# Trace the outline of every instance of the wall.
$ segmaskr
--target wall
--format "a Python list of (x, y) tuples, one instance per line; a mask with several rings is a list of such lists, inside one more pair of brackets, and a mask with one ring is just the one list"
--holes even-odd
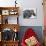
[[(21, 12), (19, 20), (20, 20), (20, 25), (23, 26), (43, 26), (43, 9), (42, 11), (43, 7), (42, 4), (42, 0), (28, 0), (30, 1), (26, 0), (22, 1), (24, 0), (19, 1), (19, 0), (17, 1), (20, 2), (21, 6)], [(27, 9), (30, 8), (28, 9), (32, 8), (36, 8), (37, 10), (37, 18), (35, 19), (23, 19), (23, 11), (22, 13), (23, 9)]]
[[(19, 22), (20, 26), (43, 26), (43, 12), (42, 8), (43, 10), (42, 4), (42, 0), (20, 0), (22, 1), (18, 0), (17, 1), (17, 2), (20, 7), (20, 11), (19, 15), (20, 13)], [(37, 10), (37, 15), (36, 19), (24, 19), (23, 16), (23, 12), (21, 12), (25, 9), (28, 8), (26, 9), (31, 8), (36, 8)], [(14, 0), (8, 0), (10, 1), (6, 0), (0, 0), (0, 6), (4, 7), (5, 5), (5, 7), (8, 6), (15, 6), (15, 5), (14, 1), (16, 0), (12, 1)]]

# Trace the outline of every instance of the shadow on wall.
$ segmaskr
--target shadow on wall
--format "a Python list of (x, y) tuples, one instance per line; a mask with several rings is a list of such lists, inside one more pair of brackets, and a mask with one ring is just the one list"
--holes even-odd
[(43, 33), (42, 26), (21, 26), (20, 29), (19, 35), (20, 43), (22, 39), (25, 32), (28, 28), (32, 28), (34, 31), (35, 32), (36, 32), (38, 38), (41, 43), (43, 43), (43, 35), (42, 31)]

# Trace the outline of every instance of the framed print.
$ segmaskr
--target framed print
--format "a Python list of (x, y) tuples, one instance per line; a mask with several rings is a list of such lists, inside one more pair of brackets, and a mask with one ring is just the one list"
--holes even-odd
[(2, 10), (2, 15), (9, 15), (9, 10)]
[(11, 10), (10, 15), (16, 15), (18, 13), (16, 12), (12, 12)]
[(23, 18), (26, 19), (32, 18), (36, 18), (37, 14), (37, 12), (36, 8), (29, 8), (31, 9), (27, 9), (23, 10)]
[(14, 11), (13, 13), (11, 10), (10, 15), (14, 15)]
[(9, 13), (11, 15), (16, 15), (18, 12), (15, 10), (10, 10)]

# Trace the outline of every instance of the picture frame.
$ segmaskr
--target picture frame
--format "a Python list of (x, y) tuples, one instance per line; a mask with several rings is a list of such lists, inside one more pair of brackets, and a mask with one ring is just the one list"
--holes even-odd
[(17, 15), (18, 12), (15, 10), (10, 10), (9, 13), (11, 15)]
[(2, 15), (9, 15), (9, 10), (2, 10)]
[(23, 18), (26, 19), (37, 18), (37, 9), (35, 8), (31, 8), (27, 9), (24, 9), (23, 12)]

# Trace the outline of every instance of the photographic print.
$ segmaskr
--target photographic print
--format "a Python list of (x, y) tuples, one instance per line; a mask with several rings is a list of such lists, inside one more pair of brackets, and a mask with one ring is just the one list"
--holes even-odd
[(37, 14), (37, 12), (36, 8), (33, 8), (29, 9), (25, 9), (23, 12), (23, 18), (26, 19), (32, 18), (36, 18)]
[(9, 10), (2, 10), (2, 15), (9, 15)]

